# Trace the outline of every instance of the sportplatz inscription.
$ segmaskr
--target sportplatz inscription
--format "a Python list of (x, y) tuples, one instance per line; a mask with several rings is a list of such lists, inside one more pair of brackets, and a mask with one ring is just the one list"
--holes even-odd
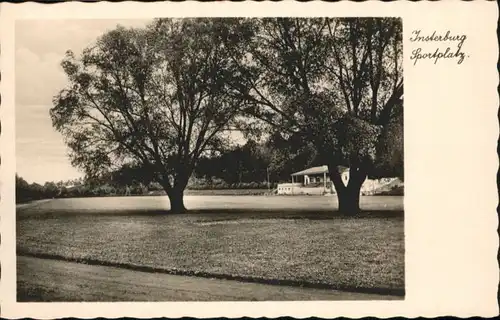
[(444, 35), (440, 34), (436, 31), (433, 31), (432, 34), (423, 35), (421, 30), (414, 30), (409, 40), (413, 43), (430, 43), (434, 42), (438, 45), (440, 43), (445, 43), (449, 44), (445, 48), (440, 46), (434, 49), (423, 49), (421, 46), (413, 50), (409, 60), (414, 61), (414, 66), (421, 60), (432, 60), (436, 65), (439, 61), (446, 60), (456, 60), (456, 64), (462, 64), (465, 59), (468, 55), (462, 49), (463, 45), (467, 38), (465, 34), (452, 35), (451, 31), (447, 31)]

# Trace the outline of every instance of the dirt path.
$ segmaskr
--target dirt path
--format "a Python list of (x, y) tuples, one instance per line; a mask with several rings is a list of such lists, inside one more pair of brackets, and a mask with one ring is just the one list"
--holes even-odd
[(277, 286), (224, 280), (219, 280), (132, 271), (118, 268), (88, 265), (54, 260), (49, 260), (27, 257), (17, 257), (17, 266), (18, 300), (23, 301), (230, 301), (285, 300), (378, 300), (401, 299), (396, 297), (343, 292), (339, 291)]

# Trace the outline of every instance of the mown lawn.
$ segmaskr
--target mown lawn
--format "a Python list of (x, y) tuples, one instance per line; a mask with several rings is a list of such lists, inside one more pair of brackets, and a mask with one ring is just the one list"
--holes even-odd
[(342, 288), (404, 289), (404, 220), (402, 214), (376, 217), (348, 218), (329, 216), (323, 212), (311, 220), (311, 214), (285, 218), (286, 214), (275, 213), (259, 216), (258, 212), (248, 215), (228, 214), (144, 215), (119, 215), (79, 214), (73, 212), (67, 215), (61, 214), (50, 216), (26, 217), (17, 221), (17, 254), (41, 255), (46, 254), (64, 257), (69, 259), (88, 260), (143, 266), (172, 270), (219, 274), (275, 280), (287, 280), (326, 284)]

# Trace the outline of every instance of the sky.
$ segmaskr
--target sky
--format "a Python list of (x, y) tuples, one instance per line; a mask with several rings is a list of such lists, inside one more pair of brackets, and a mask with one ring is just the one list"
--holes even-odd
[(72, 166), (67, 156), (68, 150), (63, 141), (63, 136), (53, 128), (49, 113), (53, 97), (66, 86), (67, 82), (60, 64), (67, 50), (71, 50), (78, 54), (105, 32), (115, 28), (117, 24), (127, 27), (145, 26), (149, 20), (33, 20), (17, 21), (15, 28), (15, 46), (16, 150), (17, 173), (29, 182), (43, 183), (47, 181), (56, 181), (77, 178), (84, 175)]

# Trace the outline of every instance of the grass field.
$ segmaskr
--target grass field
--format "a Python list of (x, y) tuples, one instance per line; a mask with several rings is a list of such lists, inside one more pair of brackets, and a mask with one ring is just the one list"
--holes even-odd
[[(218, 214), (231, 213), (256, 213), (258, 217), (264, 212), (282, 213), (286, 214), (291, 212), (308, 213), (326, 212), (331, 214), (338, 207), (337, 196), (249, 196), (245, 195), (235, 196), (229, 196), (213, 195), (209, 196), (191, 195), (184, 196), (186, 208), (195, 213), (214, 213)], [(61, 215), (65, 216), (70, 215), (97, 214), (125, 215), (144, 214), (148, 215), (169, 211), (169, 202), (167, 196), (130, 196), (128, 197), (104, 197), (59, 199), (48, 201), (42, 201), (32, 204), (23, 204), (18, 206), (17, 217), (21, 219), (31, 216), (35, 217)], [(394, 215), (400, 215), (403, 210), (403, 197), (397, 196), (367, 196), (361, 198), (361, 208), (367, 212), (378, 214), (382, 212), (387, 212), (389, 216)]]
[(49, 256), (76, 261), (155, 268), (174, 273), (201, 275), (225, 275), (230, 277), (329, 285), (336, 288), (368, 290), (404, 290), (404, 220), (402, 212), (402, 197), (366, 197), (362, 199), (363, 214), (356, 218), (347, 218), (334, 215), (332, 211), (336, 204), (336, 197), (271, 197), (249, 196), (217, 197), (187, 196), (186, 205), (194, 214), (176, 215), (161, 214), (169, 200), (164, 197), (149, 197), (62, 199), (44, 202), (18, 210), (17, 231), (17, 250), (20, 255)]

